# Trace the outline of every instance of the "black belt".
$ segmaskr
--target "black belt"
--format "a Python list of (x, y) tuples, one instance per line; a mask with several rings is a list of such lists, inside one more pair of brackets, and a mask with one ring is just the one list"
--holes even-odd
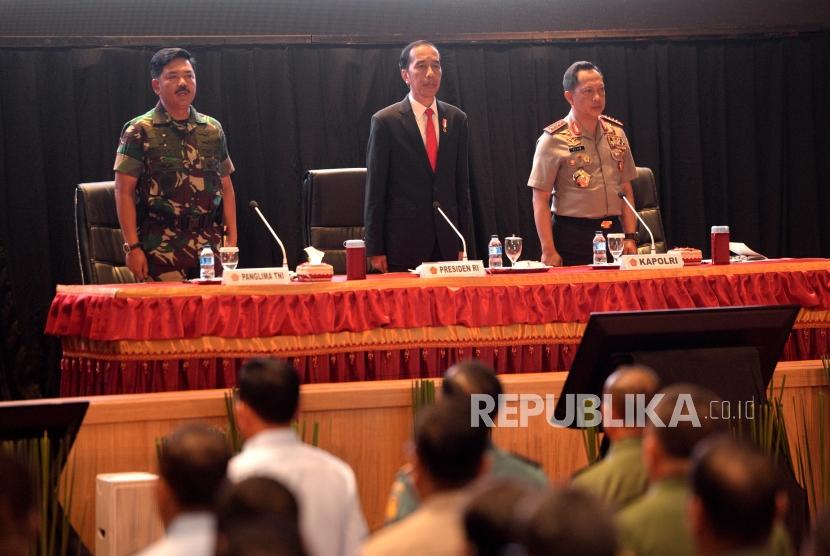
[(619, 220), (621, 215), (611, 215), (600, 218), (584, 218), (565, 216), (554, 214), (552, 219), (561, 221), (563, 223), (572, 223), (586, 226), (591, 225), (600, 226), (602, 222)]
[(220, 211), (215, 211), (208, 213), (204, 213), (197, 215), (172, 215), (164, 213), (148, 213), (148, 219), (150, 220), (163, 223), (167, 227), (175, 230), (190, 231), (201, 230), (213, 224), (217, 224), (221, 222), (221, 215)]

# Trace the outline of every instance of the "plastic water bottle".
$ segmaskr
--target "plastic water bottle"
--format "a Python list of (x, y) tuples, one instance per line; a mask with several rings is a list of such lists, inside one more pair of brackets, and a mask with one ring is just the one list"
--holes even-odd
[(602, 231), (596, 231), (593, 241), (593, 265), (602, 265), (607, 264), (606, 240)]
[(497, 235), (493, 234), (488, 245), (489, 260), (488, 263), (489, 268), (502, 268), (503, 264), (502, 255), (502, 245)]
[(199, 255), (200, 271), (200, 279), (205, 280), (210, 280), (215, 278), (214, 255), (212, 248), (207, 244), (202, 250)]

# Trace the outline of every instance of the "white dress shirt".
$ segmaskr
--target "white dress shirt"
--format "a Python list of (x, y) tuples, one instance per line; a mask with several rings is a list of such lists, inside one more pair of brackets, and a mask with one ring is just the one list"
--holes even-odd
[(216, 527), (214, 515), (208, 512), (181, 513), (172, 520), (166, 530), (164, 537), (138, 552), (135, 556), (213, 556), (215, 551)]
[(278, 480), (291, 490), (297, 499), (300, 511), (300, 528), (305, 545), (313, 556), (351, 556), (355, 554), (368, 531), (367, 525), (361, 509), (354, 472), (346, 463), (326, 451), (303, 443), (290, 428), (278, 428), (260, 432), (245, 442), (242, 452), (231, 460), (228, 467), (228, 477), (235, 482), (254, 476), (264, 476)]
[(428, 107), (421, 104), (413, 98), (411, 91), (408, 96), (422, 139), (426, 146), (426, 140), (427, 118), (425, 114), (426, 109), (430, 107), (433, 111), (432, 117), (436, 138), (436, 145), (440, 145), (440, 135), (437, 105), (437, 99), (433, 98), (432, 104)]

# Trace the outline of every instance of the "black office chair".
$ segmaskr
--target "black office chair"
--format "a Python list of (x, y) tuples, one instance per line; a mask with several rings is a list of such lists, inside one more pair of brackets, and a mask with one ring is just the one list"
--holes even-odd
[(76, 237), (82, 280), (84, 284), (98, 284), (135, 282), (134, 274), (126, 267), (123, 249), (123, 239), (118, 220), (115, 202), (115, 181), (80, 183), (75, 191), (75, 217)]
[[(663, 253), (667, 252), (667, 242), (663, 225), (656, 183), (652, 169), (644, 167), (637, 167), (637, 177), (631, 182), (637, 211), (650, 228), (654, 236), (656, 253)], [(649, 253), (651, 249), (651, 241), (648, 233), (638, 220), (638, 228), (639, 236), (638, 253)]]
[(339, 169), (309, 170), (305, 175), (302, 183), (304, 215), (303, 238), (304, 246), (312, 246), (326, 253), (324, 261), (332, 265), (336, 274), (346, 274), (344, 240), (364, 238), (364, 223), (363, 218), (366, 172), (366, 168), (345, 168)]

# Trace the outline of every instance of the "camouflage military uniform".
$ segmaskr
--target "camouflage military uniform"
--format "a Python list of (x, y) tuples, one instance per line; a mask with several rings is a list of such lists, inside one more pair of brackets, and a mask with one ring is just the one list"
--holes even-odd
[[(491, 445), (488, 453), (491, 459), (490, 475), (497, 477), (506, 477), (518, 479), (533, 487), (542, 488), (548, 486), (548, 480), (543, 470), (535, 463)], [(411, 477), (412, 467), (407, 464), (398, 470), (388, 499), (386, 509), (385, 526), (401, 520), (416, 511), (420, 503)]]
[(231, 174), (234, 168), (228, 153), (225, 136), (220, 123), (216, 120), (198, 112), (191, 106), (188, 120), (180, 122), (173, 119), (159, 102), (152, 110), (126, 123), (121, 134), (113, 170), (139, 178), (136, 187), (137, 221), (139, 237), (147, 257), (150, 276), (156, 279), (176, 271), (183, 277), (198, 264), (198, 252), (206, 245), (218, 246), (221, 239), (221, 228), (217, 223), (221, 214), (222, 178)]

